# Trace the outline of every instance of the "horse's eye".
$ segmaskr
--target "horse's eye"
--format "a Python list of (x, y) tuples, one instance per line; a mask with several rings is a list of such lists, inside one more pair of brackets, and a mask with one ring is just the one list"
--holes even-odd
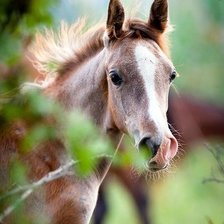
[(171, 82), (176, 78), (177, 74), (176, 70), (174, 70), (170, 76), (170, 82)]
[(122, 79), (117, 72), (113, 70), (113, 72), (112, 70), (109, 74), (109, 76), (111, 80), (115, 86), (120, 86), (122, 84), (123, 80)]

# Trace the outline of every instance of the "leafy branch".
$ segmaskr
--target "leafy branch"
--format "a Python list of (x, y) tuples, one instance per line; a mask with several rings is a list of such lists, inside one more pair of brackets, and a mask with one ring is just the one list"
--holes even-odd
[[(14, 195), (19, 193), (23, 194), (11, 205), (4, 210), (0, 216), (0, 223), (16, 209), (18, 205), (22, 203), (24, 201), (32, 194), (34, 190), (41, 186), (42, 186), (59, 178), (69, 175), (74, 175), (74, 171), (73, 173), (70, 169), (75, 165), (81, 162), (79, 161), (69, 160), (66, 164), (51, 172), (50, 172), (38, 181), (28, 185), (20, 186), (12, 190), (7, 192), (2, 196), (0, 197), (0, 201), (1, 201), (6, 198)], [(105, 158), (109, 158), (113, 159), (114, 156), (108, 155), (98, 155), (95, 159)]]

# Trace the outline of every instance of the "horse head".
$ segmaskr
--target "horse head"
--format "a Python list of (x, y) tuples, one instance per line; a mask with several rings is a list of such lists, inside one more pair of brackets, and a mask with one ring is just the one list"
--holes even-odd
[(116, 127), (120, 130), (134, 138), (137, 148), (141, 148), (141, 146), (145, 146), (152, 151), (153, 156), (148, 163), (148, 167), (150, 171), (156, 171), (165, 169), (176, 154), (178, 150), (178, 144), (176, 139), (172, 134), (168, 126), (166, 114), (168, 109), (168, 98), (169, 90), (173, 80), (176, 76), (176, 71), (163, 45), (162, 40), (168, 24), (168, 4), (167, 0), (155, 0), (152, 5), (150, 15), (148, 21), (144, 22), (139, 20), (125, 20), (124, 8), (119, 0), (111, 0), (109, 4), (107, 24), (104, 39), (104, 43), (106, 52), (105, 61), (105, 67), (107, 75), (109, 109)]

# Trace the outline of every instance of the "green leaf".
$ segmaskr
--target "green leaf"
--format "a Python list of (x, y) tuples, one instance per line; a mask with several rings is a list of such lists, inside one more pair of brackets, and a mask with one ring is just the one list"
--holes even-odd
[(102, 136), (96, 126), (84, 116), (80, 113), (77, 112), (73, 113), (69, 113), (66, 115), (65, 130), (65, 134), (69, 150), (73, 158), (74, 159), (79, 161), (79, 162), (76, 168), (77, 172), (83, 175), (87, 175), (91, 173), (91, 171), (95, 168), (98, 163), (101, 158), (102, 160), (102, 155), (112, 155), (113, 153), (112, 147), (109, 141), (106, 136)]

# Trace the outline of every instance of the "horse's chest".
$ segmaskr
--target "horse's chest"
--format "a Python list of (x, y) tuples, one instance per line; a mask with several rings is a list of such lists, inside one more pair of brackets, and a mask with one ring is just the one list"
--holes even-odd
[(94, 209), (96, 204), (99, 185), (97, 179), (91, 177), (87, 179), (83, 180), (78, 180), (72, 176), (67, 176), (54, 181), (46, 185), (43, 189), (43, 194), (39, 191), (31, 198), (33, 207), (31, 213), (37, 213), (40, 215), (43, 211), (43, 217), (46, 217), (50, 222), (48, 223), (55, 224), (67, 223), (72, 224), (87, 224), (89, 223)]

